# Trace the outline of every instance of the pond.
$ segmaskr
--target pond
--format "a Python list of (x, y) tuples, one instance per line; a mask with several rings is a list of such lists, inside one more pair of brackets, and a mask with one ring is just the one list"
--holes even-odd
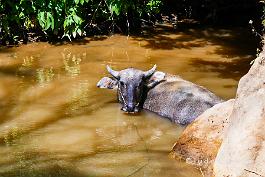
[(95, 85), (101, 77), (108, 75), (105, 66), (110, 65), (117, 70), (132, 66), (144, 70), (150, 69), (154, 63), (158, 65), (158, 70), (178, 75), (193, 82), (204, 86), (224, 99), (235, 97), (237, 83), (241, 76), (245, 74), (250, 66), (250, 62), (255, 58), (256, 47), (255, 38), (244, 29), (240, 28), (227, 29), (203, 28), (175, 31), (169, 26), (161, 26), (151, 33), (144, 33), (139, 36), (124, 36), (120, 35), (106, 36), (97, 36), (70, 43), (60, 43), (52, 44), (40, 42), (9, 48), (0, 49), (0, 145), (0, 176), (4, 177), (13, 176), (33, 177), (38, 176), (67, 177), (109, 176), (122, 177), (128, 176), (165, 177), (197, 177), (201, 176), (200, 171), (180, 161), (171, 159), (169, 153), (174, 143), (185, 128), (172, 123), (168, 120), (157, 115), (144, 110), (138, 115), (129, 115), (122, 112), (118, 103), (116, 94), (113, 90), (99, 89)]

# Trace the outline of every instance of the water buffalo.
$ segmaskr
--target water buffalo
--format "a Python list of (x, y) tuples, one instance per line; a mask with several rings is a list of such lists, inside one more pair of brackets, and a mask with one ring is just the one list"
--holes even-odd
[(107, 66), (107, 70), (113, 77), (104, 77), (96, 84), (100, 88), (117, 89), (118, 99), (122, 106), (121, 110), (122, 110), (128, 113), (136, 113), (142, 108), (146, 109), (168, 118), (172, 121), (183, 125), (191, 122), (207, 109), (222, 101), (224, 101), (205, 88), (185, 80), (178, 76), (164, 73), (165, 72), (156, 71), (156, 64), (154, 67), (148, 71), (142, 71), (134, 68), (130, 68), (119, 71), (116, 71)]

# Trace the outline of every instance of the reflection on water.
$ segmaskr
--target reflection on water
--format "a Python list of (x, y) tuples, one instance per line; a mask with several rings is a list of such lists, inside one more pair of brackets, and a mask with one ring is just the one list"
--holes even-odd
[[(74, 53), (73, 55), (70, 50), (66, 48), (65, 47), (64, 52), (62, 52), (63, 61), (64, 65), (64, 68), (67, 73), (72, 76), (77, 76), (80, 72), (80, 63), (82, 60), (80, 56), (78, 55), (77, 57)], [(86, 53), (84, 53), (83, 52), (82, 57), (86, 57)]]
[(93, 105), (88, 105), (88, 101), (86, 101), (90, 99), (90, 93), (88, 87), (89, 89), (89, 81), (87, 80), (83, 80), (73, 86), (72, 85), (72, 89), (71, 94), (72, 92), (71, 99), (69, 109), (68, 108), (69, 113), (73, 113), (73, 114), (78, 112), (78, 110), (82, 109), (84, 107), (88, 107)]
[(29, 67), (33, 65), (34, 58), (33, 57), (33, 56), (28, 57), (27, 55), (23, 60), (22, 66), (25, 67)]
[(44, 84), (49, 82), (53, 79), (54, 75), (53, 69), (52, 67), (50, 68), (41, 68), (36, 70), (36, 74), (37, 82), (40, 84)]
[(99, 79), (107, 74), (105, 67), (107, 63), (117, 70), (131, 66), (146, 70), (154, 64), (158, 64), (158, 69), (167, 72), (180, 75), (185, 78), (208, 88), (223, 98), (230, 98), (234, 96), (238, 79), (247, 71), (250, 62), (254, 57), (255, 49), (251, 48), (251, 42), (242, 29), (226, 30), (199, 29), (182, 32), (171, 31), (167, 26), (145, 37), (127, 37), (116, 35), (111, 37), (91, 38), (72, 44), (52, 45), (45, 43), (36, 43), (18, 47), (18, 48), (0, 49), (0, 115), (0, 176), (20, 176), (24, 177), (47, 176), (57, 177), (68, 176), (84, 177), (91, 176), (170, 176), (187, 177), (200, 175), (199, 171), (182, 162), (170, 159), (168, 154), (172, 146), (184, 128), (147, 111), (143, 111), (138, 115), (127, 115), (120, 111), (120, 106), (117, 102), (114, 91), (95, 88)]

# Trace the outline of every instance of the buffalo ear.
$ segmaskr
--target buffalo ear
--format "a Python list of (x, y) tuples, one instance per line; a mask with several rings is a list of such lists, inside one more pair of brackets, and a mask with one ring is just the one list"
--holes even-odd
[(147, 87), (150, 88), (154, 87), (155, 86), (161, 82), (164, 81), (165, 77), (166, 74), (164, 72), (156, 71), (147, 81)]
[(107, 77), (103, 77), (97, 84), (97, 87), (101, 88), (112, 89), (116, 89), (118, 84), (118, 81), (115, 79)]

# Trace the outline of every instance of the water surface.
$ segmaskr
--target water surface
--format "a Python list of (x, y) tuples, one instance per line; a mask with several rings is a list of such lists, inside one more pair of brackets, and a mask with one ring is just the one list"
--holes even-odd
[(200, 171), (186, 164), (169, 158), (168, 154), (171, 148), (184, 128), (173, 124), (167, 120), (147, 111), (142, 111), (138, 116), (127, 115), (120, 111), (120, 106), (117, 102), (116, 95), (112, 90), (97, 89), (96, 84), (101, 77), (108, 75), (105, 68), (106, 63), (117, 70), (132, 66), (140, 69), (149, 70), (156, 63), (159, 70), (173, 74), (177, 74), (188, 80), (206, 87), (224, 99), (234, 98), (238, 79), (248, 71), (250, 61), (255, 58), (255, 46), (253, 37), (243, 29), (192, 29), (185, 31), (173, 31), (169, 26), (163, 26), (150, 33), (139, 36), (123, 36), (119, 35), (94, 37), (69, 44), (50, 44), (41, 42), (9, 48), (1, 48), (0, 53), (0, 158), (0, 176), (21, 176), (25, 177), (46, 176), (74, 176), (78, 177), (97, 176), (114, 176), (179, 177), (201, 177)]

